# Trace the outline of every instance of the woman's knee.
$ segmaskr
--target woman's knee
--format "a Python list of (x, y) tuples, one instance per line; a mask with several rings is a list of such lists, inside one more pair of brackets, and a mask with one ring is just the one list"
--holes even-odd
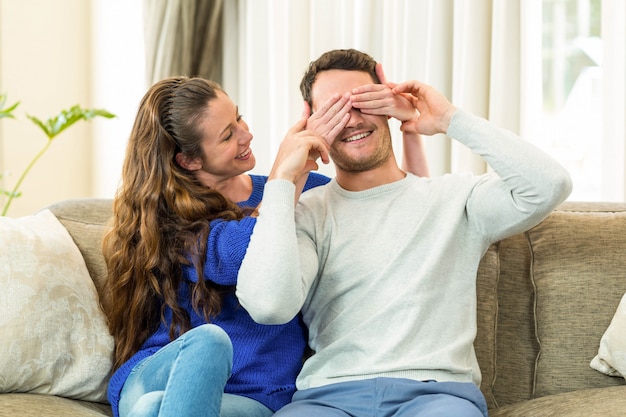
[(219, 326), (211, 324), (204, 324), (190, 330), (182, 336), (196, 343), (202, 344), (220, 349), (232, 350), (232, 344), (230, 339), (226, 332)]
[(145, 394), (138, 398), (138, 399), (133, 405), (130, 411), (127, 415), (127, 417), (156, 417), (159, 415), (159, 411), (163, 397), (164, 397), (164, 391), (153, 391)]
[(225, 393), (222, 398), (220, 417), (238, 417), (242, 416), (251, 417), (268, 417), (273, 416), (274, 412), (259, 402), (253, 399), (239, 395), (229, 394)]
[(181, 336), (183, 339), (183, 345), (185, 350), (190, 349), (194, 350), (203, 357), (209, 357), (218, 360), (224, 360), (232, 364), (233, 347), (230, 338), (224, 330), (218, 326), (211, 324), (204, 324), (190, 330)]

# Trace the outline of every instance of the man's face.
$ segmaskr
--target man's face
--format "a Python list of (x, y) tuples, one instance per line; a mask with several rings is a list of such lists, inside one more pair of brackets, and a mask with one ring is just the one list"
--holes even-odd
[[(370, 170), (378, 167), (388, 160), (392, 153), (392, 146), (389, 128), (386, 116), (365, 114), (354, 108), (350, 112), (350, 119), (346, 126), (331, 144), (330, 155), (337, 168), (349, 172), (360, 172)], [(368, 73), (360, 71), (336, 70), (328, 70), (318, 74), (311, 90), (313, 113), (336, 93), (342, 94), (360, 86), (375, 83)]]

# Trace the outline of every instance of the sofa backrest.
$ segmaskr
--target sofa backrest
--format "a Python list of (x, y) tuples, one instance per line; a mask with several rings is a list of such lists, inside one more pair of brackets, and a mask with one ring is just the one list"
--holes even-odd
[[(483, 375), (482, 389), (491, 407), (573, 390), (625, 384), (624, 378), (609, 377), (588, 366), (598, 350), (600, 340), (611, 321), (621, 298), (626, 291), (626, 203), (577, 203), (569, 202), (562, 205), (540, 224), (524, 233), (508, 238), (493, 245), (482, 261), (477, 280), (479, 327), (475, 347)], [(497, 302), (492, 301), (496, 292)]]
[(102, 239), (108, 222), (112, 215), (112, 199), (104, 199), (86, 198), (61, 201), (47, 207), (59, 220), (69, 232), (84, 258), (88, 270), (99, 293), (106, 278), (106, 267), (102, 251)]

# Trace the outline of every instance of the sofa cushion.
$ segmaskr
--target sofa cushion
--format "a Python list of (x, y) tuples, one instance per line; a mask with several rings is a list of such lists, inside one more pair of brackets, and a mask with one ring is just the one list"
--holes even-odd
[(99, 417), (113, 417), (111, 406), (103, 404), (63, 398), (51, 395), (31, 394), (2, 394), (0, 397), (0, 417), (7, 417)]
[(540, 350), (536, 363), (534, 396), (539, 397), (579, 389), (624, 384), (624, 379), (612, 378), (593, 370), (589, 365), (593, 357), (597, 354), (598, 344), (612, 318), (621, 297), (626, 291), (626, 257), (624, 253), (626, 246), (626, 212), (592, 212), (556, 211), (548, 219), (527, 232), (532, 252), (531, 279), (535, 287), (535, 311), (536, 329)]
[(488, 411), (490, 417), (582, 417), (595, 416), (612, 417), (623, 416), (626, 409), (626, 386), (588, 389), (553, 395), (521, 402)]
[(107, 380), (112, 364), (113, 340), (108, 331), (104, 314), (101, 310), (97, 293), (82, 256), (66, 230), (48, 209), (35, 215), (18, 218), (0, 217), (0, 335), (0, 392), (24, 392), (48, 394), (94, 401), (105, 401)]

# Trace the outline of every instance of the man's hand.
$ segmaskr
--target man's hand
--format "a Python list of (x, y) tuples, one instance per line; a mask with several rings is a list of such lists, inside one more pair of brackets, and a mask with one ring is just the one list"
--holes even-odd
[(351, 96), (352, 106), (359, 109), (363, 114), (383, 115), (395, 118), (402, 123), (401, 131), (415, 132), (414, 124), (418, 115), (413, 102), (413, 97), (409, 94), (400, 94), (394, 93), (392, 89), (397, 85), (394, 83), (388, 82), (382, 68), (382, 64), (376, 64), (376, 73), (382, 84), (370, 84), (359, 87), (352, 90), (353, 95)]
[(341, 95), (335, 94), (312, 115), (310, 107), (306, 101), (304, 103), (304, 117), (308, 117), (306, 125), (306, 129), (314, 132), (320, 135), (330, 145), (334, 140), (342, 131), (350, 119), (349, 113), (352, 108), (350, 101), (350, 96), (347, 94)]
[(391, 90), (396, 94), (401, 94), (405, 95), (410, 94), (413, 106), (416, 108), (419, 114), (415, 122), (415, 127), (418, 133), (429, 135), (433, 135), (439, 133), (446, 133), (453, 115), (456, 109), (448, 100), (445, 96), (432, 87), (424, 83), (417, 81), (409, 81), (397, 85)]

